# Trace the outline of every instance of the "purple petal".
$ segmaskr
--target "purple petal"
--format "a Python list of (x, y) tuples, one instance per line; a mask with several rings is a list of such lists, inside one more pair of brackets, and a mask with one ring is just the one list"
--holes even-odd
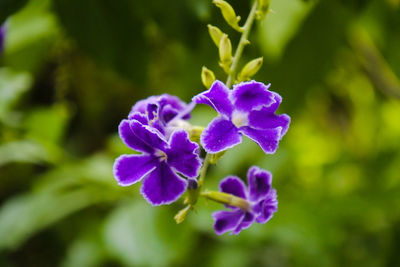
[(254, 222), (255, 218), (254, 214), (250, 213), (251, 212), (246, 212), (244, 216), (243, 216), (241, 221), (237, 226), (232, 233), (233, 234), (237, 235), (238, 234), (242, 231), (240, 230), (246, 229), (251, 226), (252, 223)]
[(167, 105), (163, 107), (161, 114), (161, 119), (166, 123), (167, 123), (173, 119), (177, 115), (179, 111), (171, 106), (172, 105)]
[(165, 162), (161, 162), (159, 166), (152, 171), (144, 180), (141, 189), (141, 193), (148, 202), (154, 206), (159, 205), (165, 204), (169, 204), (175, 201), (183, 194), (185, 190), (187, 185), (187, 181), (175, 174), (171, 169)]
[(2, 54), (4, 47), (4, 43), (5, 39), (6, 27), (4, 23), (1, 27), (0, 25), (0, 55)]
[(220, 81), (216, 80), (212, 85), (209, 90), (204, 92), (197, 95), (192, 99), (195, 103), (200, 104), (204, 104), (212, 106), (216, 111), (223, 115), (230, 117), (233, 110), (233, 106), (229, 98), (230, 91), (225, 84)]
[(217, 117), (211, 122), (203, 132), (200, 137), (201, 143), (205, 150), (209, 153), (216, 153), (232, 147), (242, 142), (242, 138), (240, 134), (239, 134), (238, 130), (234, 124), (231, 121), (227, 120), (222, 117)]
[(265, 223), (273, 217), (273, 215), (277, 210), (277, 206), (278, 204), (276, 190), (272, 189), (265, 200), (261, 201), (259, 204), (260, 210), (258, 215), (255, 220), (259, 223)]
[(155, 103), (149, 103), (146, 108), (146, 113), (149, 121), (151, 121), (157, 118), (158, 117), (159, 105)]
[(274, 97), (274, 93), (268, 90), (269, 86), (259, 82), (251, 81), (249, 82), (245, 82), (235, 85), (231, 95), (233, 102), (235, 108), (244, 111), (249, 112), (252, 110), (262, 106), (269, 106), (275, 102)]
[(115, 179), (117, 180), (119, 185), (124, 186), (128, 186), (133, 184), (137, 182), (148, 173), (156, 168), (158, 161), (156, 158), (150, 155), (123, 155), (116, 159), (113, 167), (113, 171)]
[(181, 119), (186, 120), (190, 119), (191, 116), (190, 115), (191, 111), (195, 108), (196, 104), (195, 102), (191, 102), (188, 104), (181, 110), (180, 111), (174, 119)]
[(139, 112), (132, 112), (134, 113), (130, 113), (128, 117), (129, 120), (136, 120), (140, 122), (141, 124), (148, 125), (148, 118), (143, 114)]
[(280, 127), (273, 129), (260, 130), (249, 127), (241, 127), (239, 131), (257, 143), (262, 149), (266, 154), (273, 154), (276, 150), (278, 147), (279, 142), (281, 135), (281, 129)]
[(137, 142), (141, 142), (149, 147), (154, 151), (154, 148), (160, 150), (165, 151), (167, 146), (167, 143), (164, 138), (159, 131), (152, 127), (146, 126), (148, 125), (143, 125), (137, 121), (133, 120), (129, 121), (128, 121), (130, 126), (131, 132), (127, 132), (130, 134), (128, 135), (124, 135), (124, 137), (128, 136), (133, 140)]
[(272, 174), (269, 172), (261, 169), (255, 166), (254, 166), (249, 169), (247, 176), (249, 188), (249, 196), (251, 201), (257, 201), (264, 197), (270, 192), (271, 188), (272, 178)]
[(164, 94), (160, 96), (158, 102), (160, 103), (160, 107), (163, 107), (169, 105), (174, 108), (174, 109), (179, 111), (184, 110), (187, 105), (187, 104), (178, 98), (178, 97), (167, 94)]
[(119, 134), (121, 138), (126, 145), (134, 150), (147, 153), (152, 153), (154, 150), (151, 145), (150, 145), (139, 138), (135, 135), (131, 127), (131, 122), (133, 121), (127, 120), (122, 120), (119, 126)]
[(237, 210), (231, 211), (224, 211), (214, 212), (212, 216), (213, 216), (214, 220), (215, 220), (214, 227), (216, 234), (220, 235), (226, 232), (233, 230), (238, 226), (245, 214), (242, 210), (238, 209)]
[(249, 117), (249, 126), (259, 129), (269, 129), (279, 127), (281, 127), (281, 137), (286, 134), (287, 131), (289, 127), (290, 122), (290, 118), (287, 114), (277, 115), (271, 112), (269, 108), (263, 108), (261, 109), (250, 112)]
[(170, 139), (170, 148), (166, 149), (167, 159), (167, 164), (174, 168), (177, 171), (188, 177), (197, 177), (201, 166), (201, 162), (199, 156), (199, 148), (198, 144), (190, 141), (189, 136), (187, 132), (183, 130), (180, 130), (173, 133)]
[(148, 104), (152, 103), (156, 103), (159, 98), (159, 96), (151, 96), (146, 99), (138, 101), (132, 108), (130, 113), (128, 117), (129, 118), (133, 113), (138, 112), (144, 114), (146, 113)]
[(219, 187), (220, 187), (220, 191), (226, 193), (230, 194), (246, 199), (246, 195), (247, 195), (246, 191), (246, 187), (244, 183), (240, 178), (233, 176), (229, 176), (227, 177), (221, 181)]
[(282, 98), (278, 93), (271, 91), (273, 94), (274, 103), (271, 104), (268, 108), (271, 113), (274, 113), (278, 108), (282, 101)]

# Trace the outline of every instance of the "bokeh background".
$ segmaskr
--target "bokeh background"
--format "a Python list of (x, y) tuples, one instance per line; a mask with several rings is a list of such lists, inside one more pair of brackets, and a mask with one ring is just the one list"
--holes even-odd
[[(132, 152), (121, 143), (116, 128), (135, 102), (151, 95), (165, 93), (175, 94), (187, 101), (204, 89), (200, 81), (200, 72), (203, 65), (213, 70), (222, 81), (226, 78), (218, 66), (217, 50), (208, 35), (206, 24), (212, 23), (229, 34), (235, 47), (240, 36), (227, 26), (217, 8), (208, 0), (147, 0), (1, 0), (0, 5), (0, 24), (5, 21), (7, 28), (5, 49), (0, 62), (0, 266), (332, 266), (400, 266), (400, 0), (272, 0), (273, 12), (255, 26), (250, 36), (251, 45), (246, 47), (241, 64), (260, 55), (264, 56), (264, 65), (255, 78), (271, 85), (284, 99), (279, 111), (292, 117), (291, 126), (275, 155), (264, 155), (259, 147), (247, 140), (227, 153), (206, 177), (206, 189), (216, 189), (219, 180), (229, 174), (236, 174), (244, 178), (250, 165), (258, 165), (273, 172), (279, 200), (279, 212), (265, 225), (254, 225), (237, 236), (214, 234), (211, 213), (223, 206), (200, 200), (197, 213), (191, 213), (184, 223), (176, 225), (172, 216), (182, 207), (182, 203), (153, 208), (139, 194), (139, 185), (126, 188), (118, 187), (112, 175), (113, 160), (119, 155)], [(215, 114), (209, 107), (201, 106), (194, 111), (192, 123), (206, 126)], [(250, 1), (229, 0), (244, 21), (249, 11)]]

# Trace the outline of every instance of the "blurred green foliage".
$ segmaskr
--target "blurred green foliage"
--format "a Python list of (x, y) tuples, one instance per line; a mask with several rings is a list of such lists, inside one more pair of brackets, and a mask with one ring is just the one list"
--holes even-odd
[[(239, 36), (226, 26), (218, 10), (207, 0), (158, 1), (100, 0), (32, 0), (28, 1), (0, 1), (0, 23), (7, 19), (8, 28), (5, 51), (0, 62), (0, 266), (385, 266), (398, 266), (400, 243), (400, 73), (400, 1), (396, 0), (272, 0), (272, 12), (250, 33), (251, 46), (246, 47), (242, 64), (263, 54), (265, 63), (255, 79), (272, 84), (272, 89), (280, 93), (284, 100), (280, 111), (290, 114), (293, 123), (276, 154), (265, 156), (255, 144), (247, 140), (227, 153), (211, 170), (206, 180), (206, 188), (215, 189), (220, 179), (229, 174), (239, 174), (243, 179), (249, 166), (258, 165), (273, 172), (279, 200), (279, 211), (267, 225), (254, 225), (237, 236), (217, 236), (213, 233), (211, 213), (221, 205), (201, 200), (196, 213), (191, 213), (183, 224), (177, 226), (172, 218), (183, 204), (153, 208), (142, 199), (137, 186), (122, 188), (116, 185), (112, 173), (113, 160), (119, 155), (132, 152), (123, 145), (117, 134), (118, 123), (129, 111), (132, 104), (147, 96), (164, 93), (176, 94), (186, 101), (203, 89), (200, 80), (201, 67), (205, 65), (214, 71), (220, 79), (225, 79), (218, 67), (218, 55), (205, 26), (210, 23), (229, 33), (235, 45)], [(207, 106), (196, 107), (192, 120), (193, 124), (205, 125), (216, 115)], [(231, 4), (243, 19), (248, 14), (250, 1), (231, 0)]]

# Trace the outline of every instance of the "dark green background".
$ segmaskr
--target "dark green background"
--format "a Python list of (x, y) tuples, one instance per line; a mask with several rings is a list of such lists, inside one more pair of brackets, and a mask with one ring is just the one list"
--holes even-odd
[[(223, 206), (202, 200), (183, 224), (177, 226), (172, 217), (183, 206), (181, 202), (172, 205), (153, 208), (139, 194), (139, 185), (123, 188), (117, 186), (112, 174), (113, 161), (119, 154), (133, 153), (122, 144), (116, 128), (135, 102), (151, 95), (166, 93), (175, 94), (185, 101), (205, 89), (199, 80), (202, 65), (213, 70), (220, 80), (227, 79), (219, 68), (217, 50), (208, 35), (206, 24), (212, 23), (228, 33), (235, 47), (240, 36), (227, 26), (217, 8), (208, 0), (157, 1), (111, 0), (9, 0), (0, 2), (0, 23), (6, 20), (8, 29), (5, 49), (0, 62), (0, 266), (318, 266), (400, 266), (400, 106), (400, 0), (394, 0), (272, 0), (273, 12), (255, 25), (241, 61), (241, 66), (255, 57), (264, 56), (264, 65), (254, 79), (272, 84), (271, 88), (282, 95), (283, 102), (279, 110), (292, 116), (291, 126), (275, 155), (266, 155), (253, 143), (248, 140), (228, 152), (206, 177), (206, 189), (216, 189), (219, 180), (231, 173), (243, 178), (252, 164), (272, 171), (280, 207), (272, 220), (264, 225), (255, 224), (237, 236), (213, 234), (211, 213)], [(205, 126), (217, 113), (202, 105), (194, 110), (192, 123)], [(244, 21), (249, 11), (250, 1), (232, 0), (231, 4)]]

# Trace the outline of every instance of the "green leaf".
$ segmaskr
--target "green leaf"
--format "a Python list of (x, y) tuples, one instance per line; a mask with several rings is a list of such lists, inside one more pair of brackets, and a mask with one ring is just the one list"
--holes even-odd
[(27, 73), (15, 72), (8, 68), (0, 68), (0, 120), (8, 124), (12, 124), (16, 123), (12, 121), (12, 118), (9, 118), (10, 112), (13, 107), (17, 102), (24, 92), (26, 92), (32, 83), (32, 77)]
[(35, 142), (27, 140), (20, 140), (18, 141), (10, 142), (0, 145), (0, 166), (13, 162), (37, 163), (41, 163), (49, 161), (50, 156), (45, 148), (39, 144)]
[(38, 231), (56, 222), (70, 214), (86, 207), (96, 201), (88, 189), (81, 189), (70, 192), (60, 193), (30, 193), (14, 197), (4, 203), (0, 210), (0, 238), (0, 250), (5, 248), (12, 249), (16, 248), (29, 237)]
[[(39, 108), (30, 112), (28, 116), (25, 121), (25, 126), (27, 130), (27, 135), (28, 137), (39, 141), (46, 144), (58, 144), (63, 136), (67, 122), (68, 122), (69, 114), (68, 106), (64, 104), (57, 104), (47, 108)], [(43, 127), (44, 124), (47, 127)]]
[(271, 59), (276, 59), (280, 57), (284, 51), (286, 46), (296, 33), (301, 26), (303, 21), (307, 16), (314, 5), (314, 2), (307, 2), (299, 0), (280, 0), (278, 1), (271, 1), (271, 6), (272, 12), (266, 16), (262, 23), (262, 27), (259, 27), (259, 39), (264, 53)]
[(16, 70), (32, 72), (35, 72), (39, 70), (45, 60), (49, 59), (49, 52), (59, 32), (58, 24), (54, 15), (50, 10), (50, 0), (31, 0), (25, 7), (15, 14), (12, 17), (8, 22), (4, 56), (4, 60), (6, 64)]
[(173, 213), (166, 211), (167, 207), (153, 208), (143, 200), (135, 200), (135, 202), (127, 205), (123, 205), (112, 213), (106, 222), (104, 232), (105, 243), (111, 253), (122, 261), (125, 266), (169, 266), (185, 254), (185, 250), (189, 248), (196, 237), (185, 224), (177, 225), (173, 219)]

